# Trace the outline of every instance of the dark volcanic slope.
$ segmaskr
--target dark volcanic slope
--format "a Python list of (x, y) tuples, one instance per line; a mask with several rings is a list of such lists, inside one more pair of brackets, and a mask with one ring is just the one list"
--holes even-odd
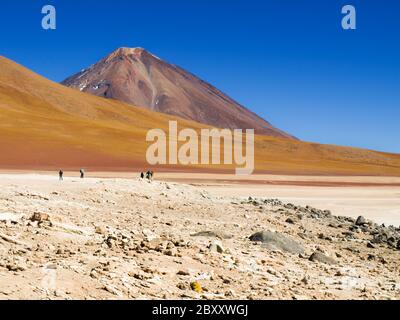
[(120, 48), (94, 65), (63, 81), (62, 84), (94, 95), (118, 100), (133, 105), (145, 107), (149, 109), (222, 128), (239, 129), (255, 129), (257, 133), (276, 137), (295, 138), (274, 127), (269, 123), (233, 100), (214, 87), (182, 69), (178, 67), (165, 62), (141, 48)]

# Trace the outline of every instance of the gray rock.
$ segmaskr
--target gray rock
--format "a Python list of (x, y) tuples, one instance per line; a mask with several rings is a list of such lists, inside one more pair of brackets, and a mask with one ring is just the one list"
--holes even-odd
[(346, 231), (341, 233), (343, 234), (343, 235), (345, 239), (355, 239), (355, 237), (353, 233), (354, 232)]
[(291, 218), (288, 218), (288, 220), (287, 218), (285, 222), (289, 224), (295, 224), (295, 220)]
[(331, 211), (329, 210), (324, 210), (323, 212), (326, 217), (331, 217), (332, 215)]
[(378, 244), (387, 243), (389, 238), (390, 238), (390, 234), (384, 230), (379, 233), (374, 235), (372, 242), (376, 244)]
[(354, 224), (356, 221), (356, 219), (349, 217), (343, 217), (343, 220), (350, 223), (350, 224)]
[(264, 247), (271, 250), (279, 250), (286, 251), (291, 253), (298, 254), (304, 253), (304, 247), (298, 243), (291, 238), (282, 234), (275, 232), (267, 231), (263, 231), (258, 233), (253, 234), (249, 239), (254, 242), (262, 242)]
[(376, 248), (375, 245), (370, 242), (368, 242), (367, 245), (368, 248), (375, 249)]
[(328, 226), (332, 228), (336, 228), (334, 229), (339, 228), (342, 226), (337, 222), (333, 221), (329, 223)]
[(362, 226), (368, 224), (367, 220), (362, 216), (359, 216), (356, 221), (355, 224), (358, 226)]
[(310, 256), (309, 260), (315, 262), (319, 262), (331, 265), (337, 263), (333, 258), (329, 257), (324, 254), (320, 252), (315, 252)]
[(163, 254), (167, 256), (171, 256), (173, 257), (177, 256), (178, 252), (176, 248), (171, 248), (173, 249), (168, 249), (163, 252)]

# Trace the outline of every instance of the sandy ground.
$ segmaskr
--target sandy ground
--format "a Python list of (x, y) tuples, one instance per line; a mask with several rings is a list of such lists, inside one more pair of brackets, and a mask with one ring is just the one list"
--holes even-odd
[[(305, 206), (309, 205), (330, 210), (333, 214), (352, 217), (356, 218), (361, 215), (378, 223), (389, 225), (400, 226), (400, 177), (352, 176), (320, 176), (266, 175), (238, 176), (231, 174), (194, 173), (163, 172), (156, 175), (157, 180), (189, 184), (200, 187), (217, 195), (224, 196), (277, 198), (283, 201)], [(135, 179), (140, 175), (136, 172), (88, 172), (87, 177), (104, 178), (124, 178)], [(27, 171), (18, 171), (0, 170), (4, 180), (7, 174), (26, 175)], [(65, 172), (66, 176), (73, 177), (78, 177), (78, 172)], [(49, 175), (49, 171), (37, 172), (43, 176)]]
[(356, 218), (361, 215), (378, 223), (384, 223), (388, 225), (400, 226), (400, 177), (371, 177), (367, 176), (361, 177), (329, 176), (295, 176), (273, 175), (257, 175), (242, 178), (232, 175), (198, 174), (176, 174), (160, 174), (160, 178), (169, 181), (193, 183), (212, 193), (224, 196), (229, 196), (275, 198), (303, 206), (308, 205), (330, 210), (336, 215), (350, 216)]
[(242, 196), (249, 195), (255, 197), (278, 198), (283, 201), (292, 203), (304, 206), (309, 205), (330, 210), (336, 215), (348, 216), (356, 218), (361, 215), (378, 223), (384, 223), (388, 225), (400, 226), (400, 187), (319, 187), (297, 186), (288, 186), (232, 185), (204, 185), (203, 188), (210, 192), (223, 196)]
[[(264, 185), (242, 186), (207, 186), (195, 186), (181, 183), (156, 181), (150, 182), (134, 178), (130, 179), (110, 178), (89, 178), (82, 180), (74, 176), (59, 182), (57, 175), (41, 174), (0, 174), (0, 299), (400, 299), (399, 261), (400, 257), (400, 229), (384, 228), (369, 220), (358, 223), (355, 219), (336, 217), (326, 210), (327, 204), (323, 199), (322, 187), (314, 187), (320, 198), (313, 197), (323, 204), (322, 208), (304, 207), (270, 199), (275, 197), (272, 192), (276, 187), (268, 186), (270, 191), (262, 194)], [(298, 191), (278, 185), (281, 194), (304, 201), (313, 193), (300, 186)], [(370, 198), (374, 188), (368, 192), (360, 190), (347, 193), (340, 188), (336, 190), (336, 196), (363, 197)], [(267, 238), (254, 235), (266, 230)], [(168, 180), (175, 177), (159, 175), (160, 179)], [(248, 195), (256, 196), (259, 191), (261, 195), (249, 200)], [(377, 198), (370, 200), (377, 205)]]

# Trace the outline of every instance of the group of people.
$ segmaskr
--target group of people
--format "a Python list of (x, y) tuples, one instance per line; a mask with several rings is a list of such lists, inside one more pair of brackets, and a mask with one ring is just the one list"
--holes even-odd
[[(147, 180), (152, 181), (154, 176), (154, 172), (152, 171), (147, 171), (146, 173), (142, 172), (141, 173), (141, 179), (142, 179), (146, 178)], [(64, 177), (64, 173), (63, 170), (60, 170), (59, 173), (59, 180), (62, 181), (63, 181)], [(80, 169), (79, 174), (80, 172), (80, 178), (83, 179), (84, 179), (85, 175), (85, 171), (84, 169)]]
[(152, 181), (154, 176), (154, 172), (152, 171), (147, 171), (146, 173), (142, 172), (141, 175), (141, 179), (144, 179), (146, 177), (147, 180)]
[[(62, 180), (63, 182), (64, 174), (63, 170), (60, 170), (59, 173), (59, 179), (61, 182)], [(84, 169), (80, 169), (79, 174), (80, 172), (80, 178), (83, 179), (84, 179), (85, 175), (85, 171)]]

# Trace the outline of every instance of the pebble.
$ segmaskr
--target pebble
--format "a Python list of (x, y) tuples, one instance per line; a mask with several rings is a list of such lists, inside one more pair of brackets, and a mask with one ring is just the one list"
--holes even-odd
[(355, 224), (358, 226), (362, 226), (368, 224), (368, 223), (364, 217), (363, 216), (359, 216), (356, 221)]
[(214, 242), (209, 245), (209, 248), (211, 252), (219, 253), (221, 254), (225, 252), (225, 251), (221, 244), (217, 242)]
[(329, 257), (321, 252), (316, 251), (310, 256), (309, 260), (315, 262), (319, 262), (331, 265), (338, 263), (333, 258)]

